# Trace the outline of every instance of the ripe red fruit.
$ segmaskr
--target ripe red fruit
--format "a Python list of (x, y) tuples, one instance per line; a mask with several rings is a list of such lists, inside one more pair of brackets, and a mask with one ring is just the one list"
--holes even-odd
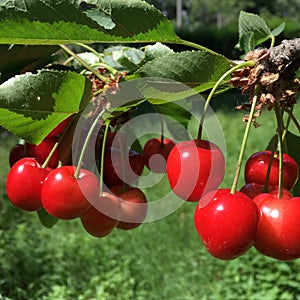
[(126, 143), (126, 135), (120, 132), (108, 132), (107, 134), (105, 147), (108, 149), (112, 147), (118, 149), (123, 150), (123, 151), (127, 150)]
[(121, 215), (121, 209), (120, 200), (116, 196), (111, 193), (103, 192), (101, 198), (100, 195), (93, 207), (90, 208), (85, 214), (81, 216), (81, 222), (86, 231), (93, 236), (98, 237), (104, 237), (108, 235), (116, 226)]
[(266, 194), (261, 194), (254, 198), (253, 200), (257, 205), (260, 212), (255, 242), (254, 247), (261, 253), (267, 256), (280, 260), (292, 260), (300, 257), (300, 197), (292, 197), (284, 196), (280, 200), (276, 195)]
[(129, 150), (129, 152), (121, 152), (119, 149), (111, 148), (105, 151), (103, 180), (108, 187), (115, 185), (122, 185), (124, 182), (130, 184), (137, 180), (142, 173), (144, 168), (144, 161), (141, 155), (133, 150)]
[(190, 141), (178, 143), (171, 151), (168, 158), (166, 168), (169, 182), (172, 189), (175, 194), (184, 200), (191, 201), (198, 201), (205, 194), (210, 191), (217, 189), (223, 179), (225, 170), (225, 159), (223, 154), (219, 147), (213, 143), (205, 140), (200, 140), (198, 147), (195, 139)]
[[(247, 195), (251, 198), (253, 199), (253, 198), (262, 193), (268, 193), (276, 195), (278, 194), (278, 186), (268, 186), (268, 191), (264, 191), (264, 186), (263, 184), (253, 183), (249, 183), (245, 185), (240, 189), (240, 192), (242, 192)], [(283, 193), (288, 196), (292, 197), (291, 193), (287, 190), (288, 189), (283, 188)]]
[(71, 116), (70, 116), (64, 120), (53, 129), (47, 136), (47, 138), (50, 137), (54, 137), (59, 135), (63, 133), (66, 128), (71, 120), (73, 116), (72, 114)]
[(11, 168), (18, 160), (19, 160), (25, 157), (28, 157), (27, 152), (26, 154), (25, 148), (23, 144), (17, 144), (13, 146), (14, 147), (10, 150), (9, 157), (9, 164)]
[(146, 196), (140, 189), (131, 187), (127, 188), (124, 192), (123, 186), (113, 186), (110, 191), (120, 198), (121, 202), (121, 217), (119, 222), (117, 225), (118, 229), (128, 230), (136, 228), (142, 224), (146, 218), (148, 209)]
[(63, 166), (53, 170), (49, 173), (44, 182), (42, 187), (41, 196), (42, 203), (46, 211), (51, 215), (57, 218), (64, 219), (71, 219), (82, 216), (89, 209), (99, 196), (99, 182), (96, 175), (89, 171), (81, 168), (78, 180), (74, 176), (76, 167), (72, 166)]
[[(245, 168), (244, 174), (246, 183), (255, 183), (264, 184), (266, 181), (267, 173), (269, 162), (272, 156), (272, 152), (267, 150), (255, 153), (249, 157), (246, 163)], [(283, 186), (288, 190), (292, 189), (296, 182), (298, 178), (298, 167), (296, 162), (289, 154), (283, 153)], [(279, 182), (279, 158), (275, 155), (272, 160), (272, 164), (271, 169), (269, 180), (269, 185), (278, 186)]]
[[(40, 144), (36, 145), (28, 143), (26, 143), (26, 148), (28, 156), (36, 158), (41, 164), (43, 164), (47, 158), (57, 141), (57, 137), (48, 137), (43, 140)], [(59, 152), (59, 148), (57, 148), (53, 154), (50, 160), (49, 159), (48, 167), (52, 168), (56, 168), (58, 166), (60, 153)]]
[(194, 216), (194, 221), (196, 229), (205, 246), (210, 254), (215, 257), (226, 260), (233, 259), (243, 254), (250, 249), (254, 242), (256, 232), (258, 216), (258, 211), (256, 206), (250, 198), (244, 194), (238, 191), (233, 194), (230, 193), (230, 189), (219, 189), (219, 190), (208, 193), (200, 200), (196, 208)]
[(166, 162), (170, 152), (175, 145), (175, 144), (172, 140), (168, 139), (163, 139), (163, 143), (160, 138), (152, 138), (146, 142), (143, 148), (142, 156), (143, 156), (145, 163), (145, 164), (152, 172), (157, 173), (165, 173), (166, 171)]
[(39, 163), (33, 158), (26, 158), (21, 159), (14, 164), (10, 170), (7, 177), (6, 186), (6, 191), (9, 198), (13, 205), (24, 210), (29, 211), (34, 211), (42, 208), (41, 197), (41, 190), (44, 179), (48, 175), (49, 171), (43, 169)]

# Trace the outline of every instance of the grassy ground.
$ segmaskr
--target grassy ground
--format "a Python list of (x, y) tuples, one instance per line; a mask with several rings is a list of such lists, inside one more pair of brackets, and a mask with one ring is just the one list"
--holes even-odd
[[(0, 150), (0, 198), (0, 299), (22, 299), (64, 300), (68, 299), (101, 300), (148, 300), (251, 299), (298, 299), (300, 294), (300, 265), (299, 261), (289, 262), (279, 262), (262, 256), (253, 249), (243, 256), (232, 261), (222, 261), (212, 258), (205, 250), (193, 226), (194, 203), (186, 203), (169, 216), (159, 221), (145, 224), (134, 230), (128, 232), (116, 230), (106, 238), (100, 239), (93, 238), (84, 232), (79, 221), (60, 222), (52, 229), (42, 228), (35, 213), (24, 213), (10, 206), (5, 194), (5, 177), (8, 171), (8, 153), (15, 140), (2, 134)], [(230, 188), (232, 181), (245, 124), (241, 123), (242, 113), (220, 110), (217, 114), (225, 134), (227, 146), (227, 172), (222, 186)], [(273, 116), (268, 112), (260, 119), (261, 127), (252, 130), (247, 149), (246, 156), (264, 148), (275, 131)], [(238, 186), (243, 185), (242, 178)], [(153, 194), (148, 196), (156, 198)]]

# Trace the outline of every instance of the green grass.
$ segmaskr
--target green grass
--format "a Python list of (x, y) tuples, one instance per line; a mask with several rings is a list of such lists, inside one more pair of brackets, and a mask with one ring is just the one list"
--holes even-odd
[[(85, 233), (78, 220), (60, 222), (50, 230), (41, 226), (35, 213), (25, 213), (11, 206), (5, 194), (5, 177), (8, 171), (8, 151), (16, 141), (4, 133), (1, 137), (0, 155), (1, 159), (0, 197), (0, 299), (17, 299), (66, 300), (70, 299), (95, 300), (156, 300), (254, 299), (300, 299), (300, 264), (298, 260), (291, 262), (280, 262), (260, 255), (253, 249), (243, 256), (232, 261), (223, 261), (215, 259), (207, 253), (195, 231), (193, 224), (193, 214), (196, 203), (185, 203), (171, 215), (159, 221), (147, 223), (132, 231), (114, 230), (112, 234), (102, 239), (96, 239)], [(225, 134), (227, 151), (226, 155), (227, 165), (226, 174), (222, 187), (231, 187), (245, 125), (242, 121), (242, 113), (218, 110), (217, 114)], [(275, 131), (273, 114), (265, 112), (259, 121), (263, 126), (251, 130), (246, 156), (264, 148)], [(147, 193), (151, 199), (155, 199), (155, 190)], [(243, 184), (242, 177), (239, 186)]]

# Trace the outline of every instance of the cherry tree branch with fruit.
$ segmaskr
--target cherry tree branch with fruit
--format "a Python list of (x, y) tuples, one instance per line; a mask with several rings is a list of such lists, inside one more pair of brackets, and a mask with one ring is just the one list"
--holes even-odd
[[(174, 210), (184, 201), (197, 203), (194, 216), (195, 227), (209, 254), (221, 259), (233, 259), (245, 253), (253, 246), (262, 254), (281, 260), (300, 258), (300, 228), (295, 221), (300, 218), (300, 185), (298, 181), (300, 158), (294, 149), (300, 138), (299, 121), (293, 112), (300, 86), (297, 75), (300, 65), (300, 39), (286, 40), (275, 46), (275, 38), (285, 29), (283, 24), (272, 30), (260, 16), (241, 11), (239, 19), (238, 47), (244, 54), (238, 62), (202, 46), (178, 37), (170, 21), (153, 6), (139, 0), (120, 1), (80, 2), (61, 1), (45, 4), (42, 0), (26, 1), (15, 0), (13, 4), (4, 2), (0, 6), (0, 43), (3, 50), (0, 55), (0, 125), (19, 138), (20, 142), (10, 151), (10, 169), (6, 184), (7, 195), (13, 205), (26, 211), (36, 211), (42, 223), (50, 228), (59, 220), (79, 219), (88, 233), (100, 239), (114, 230), (130, 230), (171, 213), (153, 207), (163, 199), (174, 203)], [(220, 189), (225, 173), (226, 153), (217, 141), (204, 137), (212, 98), (234, 88), (249, 99), (235, 109), (246, 111), (243, 121), (247, 122), (237, 161), (236, 174), (231, 187)], [(245, 161), (244, 155), (250, 130), (259, 126), (258, 117), (266, 110), (273, 111), (277, 125), (266, 149), (260, 150)], [(145, 189), (155, 189), (157, 182), (166, 178), (170, 197), (148, 201)], [(149, 133), (135, 131), (136, 127), (146, 128), (145, 120), (150, 114), (152, 127)], [(188, 127), (195, 118), (198, 123), (198, 134), (193, 137)], [(243, 164), (245, 186), (237, 190)], [(172, 48), (174, 44), (186, 46), (189, 50), (175, 52)], [(298, 136), (288, 130), (291, 123), (299, 130)], [(198, 106), (204, 98), (205, 102), (195, 115), (193, 108)], [(146, 182), (156, 182), (151, 186), (144, 186)], [(41, 5), (44, 11), (43, 16), (39, 14)]]

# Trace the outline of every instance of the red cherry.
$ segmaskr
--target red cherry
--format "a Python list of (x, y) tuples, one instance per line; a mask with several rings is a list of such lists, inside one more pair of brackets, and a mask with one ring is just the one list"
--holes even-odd
[[(255, 183), (264, 184), (266, 180), (267, 173), (269, 162), (272, 156), (272, 152), (267, 150), (255, 153), (249, 157), (246, 163), (245, 168), (245, 179), (246, 183)], [(298, 167), (296, 162), (289, 154), (283, 153), (283, 185), (286, 189), (290, 190), (295, 184), (298, 178)], [(271, 170), (269, 180), (269, 185), (278, 186), (279, 182), (279, 158), (273, 155)]]
[(142, 154), (143, 158), (144, 158), (145, 164), (152, 172), (157, 173), (165, 173), (166, 171), (166, 162), (170, 152), (175, 145), (175, 144), (172, 140), (168, 139), (163, 139), (163, 143), (160, 138), (153, 138), (149, 140), (148, 140), (144, 146)]
[(226, 260), (233, 259), (243, 254), (250, 249), (254, 242), (256, 232), (258, 216), (258, 211), (256, 206), (250, 198), (244, 194), (238, 191), (233, 194), (230, 193), (230, 189), (219, 189), (219, 190), (208, 193), (200, 200), (196, 208), (194, 216), (194, 221), (196, 229), (205, 246), (210, 254), (215, 257)]
[(123, 186), (113, 186), (110, 191), (121, 199), (121, 217), (119, 222), (117, 225), (118, 229), (128, 230), (136, 228), (141, 225), (144, 221), (146, 217), (148, 209), (146, 196), (140, 189), (131, 187), (127, 188), (124, 192)]
[(116, 196), (112, 194), (107, 192), (103, 192), (101, 198), (100, 196), (93, 206), (80, 218), (83, 226), (87, 232), (96, 237), (104, 237), (108, 235), (116, 226), (121, 215), (121, 209), (120, 200)]
[(295, 197), (291, 198), (285, 195), (280, 199), (275, 195), (265, 193), (257, 196), (253, 200), (257, 205), (260, 212), (256, 236), (255, 242), (254, 246), (258, 251), (267, 256), (280, 260), (292, 260), (300, 257), (300, 197)]
[(178, 143), (171, 151), (168, 158), (166, 168), (169, 182), (172, 189), (175, 194), (184, 200), (191, 201), (198, 201), (205, 194), (210, 191), (217, 189), (223, 179), (225, 170), (225, 158), (218, 146), (211, 142), (203, 140), (199, 141), (198, 147), (195, 140)]
[(50, 137), (54, 137), (59, 135), (63, 133), (66, 128), (71, 120), (73, 116), (72, 114), (71, 116), (70, 116), (64, 120), (53, 129), (47, 136), (47, 138)]
[(104, 170), (103, 179), (105, 183), (108, 187), (115, 185), (122, 185), (124, 181), (129, 184), (137, 180), (142, 173), (144, 168), (144, 160), (140, 154), (132, 150), (126, 153), (114, 148), (109, 148), (111, 149), (106, 150), (105, 154), (104, 163)]
[[(278, 186), (268, 186), (268, 191), (264, 191), (264, 186), (263, 184), (253, 183), (249, 183), (245, 185), (240, 189), (240, 192), (242, 192), (249, 196), (249, 197), (253, 199), (253, 198), (262, 193), (268, 192), (268, 193), (276, 195), (277, 193), (278, 195)], [(284, 187), (282, 192), (288, 196), (292, 197), (291, 193), (286, 189)]]
[(26, 154), (25, 148), (23, 144), (17, 144), (13, 146), (14, 147), (10, 150), (9, 157), (9, 162), (11, 168), (18, 160), (19, 160), (25, 157), (28, 157), (27, 152)]
[(21, 159), (15, 163), (8, 173), (6, 184), (6, 191), (9, 198), (13, 205), (24, 210), (29, 211), (34, 211), (42, 208), (41, 197), (41, 190), (43, 182), (49, 172), (45, 169), (43, 169), (39, 163), (34, 158), (30, 158), (26, 157)]
[(57, 218), (66, 219), (71, 219), (82, 216), (92, 205), (99, 196), (99, 182), (96, 175), (89, 171), (81, 168), (78, 180), (74, 176), (76, 167), (72, 166), (63, 166), (53, 170), (49, 173), (44, 182), (42, 187), (41, 196), (42, 203), (46, 211), (51, 215)]
[[(48, 137), (50, 138), (45, 138), (39, 145), (29, 144), (31, 143), (26, 143), (26, 148), (28, 155), (28, 156), (36, 158), (41, 164), (43, 164), (47, 158), (57, 141), (57, 137)], [(58, 147), (55, 151), (48, 164), (48, 167), (52, 168), (56, 168), (58, 166), (60, 153)]]

